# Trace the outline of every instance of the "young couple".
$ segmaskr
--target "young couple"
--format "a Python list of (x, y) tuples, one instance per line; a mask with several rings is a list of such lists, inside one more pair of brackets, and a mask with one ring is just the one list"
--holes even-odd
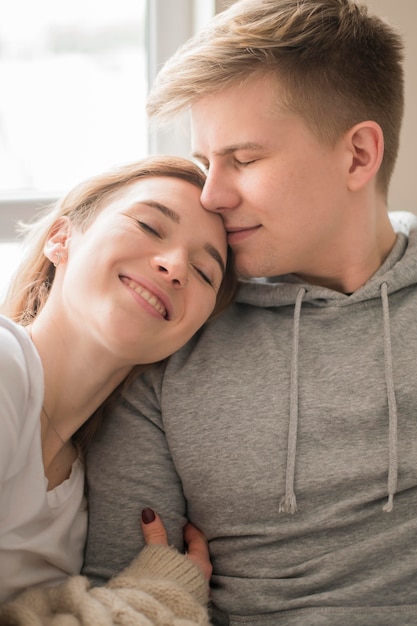
[(149, 368), (129, 385), (112, 408), (86, 456), (90, 521), (83, 572), (99, 585), (128, 565), (138, 551), (137, 520), (143, 507), (155, 508), (165, 522), (169, 541), (182, 549), (184, 523), (189, 519), (208, 539), (212, 565), (210, 618), (214, 624), (383, 626), (414, 625), (417, 606), (417, 551), (415, 547), (417, 492), (416, 352), (417, 348), (417, 232), (412, 218), (390, 221), (386, 199), (398, 149), (404, 102), (402, 41), (393, 28), (368, 13), (365, 5), (348, 0), (239, 0), (185, 46), (164, 66), (149, 97), (149, 115), (164, 120), (187, 108), (191, 111), (193, 154), (208, 170), (200, 201), (208, 212), (222, 217), (241, 279), (236, 301), (161, 366)]

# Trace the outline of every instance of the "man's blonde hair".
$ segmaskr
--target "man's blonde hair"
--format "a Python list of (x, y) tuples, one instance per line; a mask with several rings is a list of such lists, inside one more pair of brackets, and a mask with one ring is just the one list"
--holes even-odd
[(395, 30), (378, 17), (370, 15), (366, 6), (350, 0), (238, 0), (228, 9), (218, 15), (202, 30), (177, 51), (161, 70), (150, 93), (147, 108), (150, 119), (163, 121), (190, 107), (198, 99), (230, 86), (243, 83), (255, 74), (274, 73), (277, 79), (277, 103), (279, 107), (300, 114), (318, 138), (324, 142), (333, 143), (347, 130), (361, 121), (372, 120), (380, 125), (384, 134), (385, 154), (378, 176), (378, 184), (381, 191), (386, 194), (397, 156), (404, 105), (403, 48), (401, 39)]

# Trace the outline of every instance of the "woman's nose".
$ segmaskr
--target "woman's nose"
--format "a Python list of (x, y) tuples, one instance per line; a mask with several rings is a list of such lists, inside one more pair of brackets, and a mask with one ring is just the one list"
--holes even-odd
[(161, 254), (154, 258), (153, 263), (154, 268), (158, 272), (163, 275), (164, 279), (172, 283), (175, 287), (182, 288), (187, 285), (189, 278), (188, 274), (189, 270), (188, 260), (185, 253), (179, 250), (175, 250), (166, 253), (162, 255)]

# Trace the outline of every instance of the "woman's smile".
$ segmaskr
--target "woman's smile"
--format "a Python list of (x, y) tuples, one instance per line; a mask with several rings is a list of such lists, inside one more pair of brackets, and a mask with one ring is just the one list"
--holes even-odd
[(169, 321), (169, 317), (167, 308), (158, 296), (153, 292), (143, 286), (137, 282), (126, 276), (120, 276), (121, 281), (131, 290), (132, 290), (137, 294), (161, 316), (165, 319)]

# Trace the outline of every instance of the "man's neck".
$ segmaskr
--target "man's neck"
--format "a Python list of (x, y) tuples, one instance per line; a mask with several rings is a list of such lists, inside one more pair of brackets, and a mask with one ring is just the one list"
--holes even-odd
[(297, 274), (303, 281), (315, 285), (319, 285), (342, 293), (351, 294), (365, 284), (378, 270), (391, 252), (396, 240), (396, 234), (387, 215), (380, 227), (372, 233), (372, 236), (368, 236), (369, 231), (364, 230), (347, 239), (348, 243), (347, 250), (340, 249), (337, 254), (333, 255), (328, 265), (321, 268), (319, 272), (312, 274), (301, 272)]

